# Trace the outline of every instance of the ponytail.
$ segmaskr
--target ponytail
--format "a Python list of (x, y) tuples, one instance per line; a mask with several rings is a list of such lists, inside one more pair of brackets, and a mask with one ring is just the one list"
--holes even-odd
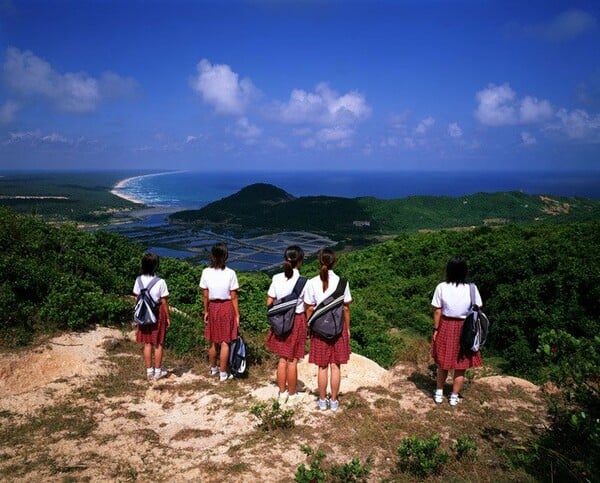
[(304, 252), (301, 247), (296, 245), (292, 245), (287, 248), (284, 253), (284, 262), (283, 267), (285, 276), (288, 280), (292, 278), (293, 274), (293, 269), (298, 267), (302, 262), (304, 258)]
[(285, 276), (288, 280), (292, 278), (293, 274), (293, 269), (292, 264), (289, 260), (285, 260), (283, 266)]
[(322, 264), (319, 274), (321, 281), (322, 281), (323, 291), (324, 292), (327, 290), (328, 286), (328, 270), (329, 272), (327, 265)]
[(328, 272), (335, 265), (336, 259), (335, 253), (331, 249), (325, 248), (320, 251), (319, 256), (319, 262), (321, 265), (319, 275), (323, 285), (323, 291), (325, 292), (328, 287), (329, 276)]

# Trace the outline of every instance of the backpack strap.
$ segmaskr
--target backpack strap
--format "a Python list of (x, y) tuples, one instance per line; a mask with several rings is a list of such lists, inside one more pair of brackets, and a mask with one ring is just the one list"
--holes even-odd
[(301, 293), (305, 286), (308, 279), (305, 277), (300, 276), (297, 281), (294, 287), (292, 292), (297, 300), (298, 297), (299, 298)]
[(156, 276), (152, 278), (146, 287), (143, 287), (141, 280), (141, 276), (137, 276), (139, 277), (136, 279), (137, 284), (140, 289), (140, 294), (143, 289), (145, 289), (149, 295), (150, 291), (157, 282), (161, 280), (161, 278)]
[(474, 282), (469, 284), (470, 288), (470, 295), (471, 309), (474, 307), (478, 307), (476, 303), (475, 286)]

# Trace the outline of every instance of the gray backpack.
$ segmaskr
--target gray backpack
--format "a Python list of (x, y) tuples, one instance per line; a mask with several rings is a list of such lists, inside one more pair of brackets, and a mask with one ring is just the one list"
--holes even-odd
[(299, 277), (293, 289), (292, 293), (275, 301), (267, 307), (267, 316), (273, 332), (278, 337), (285, 337), (293, 330), (295, 313), (298, 300), (307, 281), (306, 277)]
[(460, 341), (461, 352), (464, 354), (470, 354), (477, 353), (486, 342), (490, 323), (487, 317), (475, 302), (475, 285), (471, 283), (470, 288), (471, 305), (463, 324)]
[(340, 336), (342, 332), (344, 323), (343, 316), (344, 294), (347, 284), (347, 279), (340, 278), (338, 285), (332, 295), (323, 300), (314, 310), (307, 322), (308, 327), (312, 332), (325, 339), (332, 340)]
[(134, 320), (139, 325), (147, 325), (156, 323), (158, 319), (158, 311), (160, 302), (156, 302), (150, 295), (150, 291), (152, 288), (160, 279), (159, 277), (154, 277), (149, 283), (147, 287), (143, 287), (141, 277), (139, 277), (135, 280), (140, 292), (137, 298), (134, 310)]

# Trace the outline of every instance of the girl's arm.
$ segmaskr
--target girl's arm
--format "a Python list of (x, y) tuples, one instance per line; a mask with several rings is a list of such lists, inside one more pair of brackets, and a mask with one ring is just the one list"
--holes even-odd
[(240, 325), (240, 315), (238, 303), (238, 294), (237, 290), (233, 290), (229, 292), (234, 309), (236, 322), (236, 325), (239, 329)]
[(267, 306), (268, 306), (272, 304), (275, 300), (273, 297), (267, 296), (267, 302), (266, 300)]
[(207, 287), (206, 289), (202, 289), (203, 295), (203, 300), (204, 314), (203, 318), (205, 323), (208, 323), (208, 316), (209, 296), (209, 291)]
[(348, 333), (348, 337), (350, 337), (350, 314), (349, 303), (344, 303), (343, 308), (344, 325)]
[(433, 329), (433, 333), (432, 340), (435, 341), (437, 334), (441, 316), (442, 312), (442, 308), (435, 308), (433, 316), (433, 320), (434, 324)]
[(161, 307), (164, 311), (166, 315), (167, 329), (171, 324), (169, 306), (168, 301), (166, 297), (162, 297), (161, 300)]

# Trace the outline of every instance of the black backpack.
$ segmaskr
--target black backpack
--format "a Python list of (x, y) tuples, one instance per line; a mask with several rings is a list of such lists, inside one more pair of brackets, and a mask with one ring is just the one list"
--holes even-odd
[(475, 302), (475, 285), (471, 283), (470, 290), (471, 306), (464, 321), (460, 341), (460, 346), (462, 354), (472, 354), (478, 352), (482, 346), (486, 343), (490, 323), (487, 317)]
[(150, 292), (151, 288), (161, 279), (158, 277), (154, 277), (149, 283), (147, 287), (143, 287), (141, 277), (137, 277), (136, 282), (139, 288), (140, 292), (137, 298), (134, 310), (134, 320), (139, 325), (147, 325), (156, 323), (158, 319), (159, 302), (157, 302), (151, 297)]
[(230, 350), (229, 355), (229, 368), (230, 374), (237, 378), (242, 376), (245, 372), (246, 368), (246, 345), (244, 340), (240, 334), (230, 342), (229, 347)]
[(299, 297), (302, 292), (307, 281), (306, 277), (299, 277), (293, 289), (292, 293), (275, 301), (267, 307), (267, 316), (273, 332), (276, 337), (285, 337), (293, 330), (294, 322), (295, 312)]
[(311, 331), (323, 338), (329, 340), (335, 339), (341, 335), (344, 323), (343, 316), (344, 293), (347, 285), (347, 279), (340, 278), (338, 285), (333, 294), (322, 301), (315, 309), (308, 320), (307, 325)]

